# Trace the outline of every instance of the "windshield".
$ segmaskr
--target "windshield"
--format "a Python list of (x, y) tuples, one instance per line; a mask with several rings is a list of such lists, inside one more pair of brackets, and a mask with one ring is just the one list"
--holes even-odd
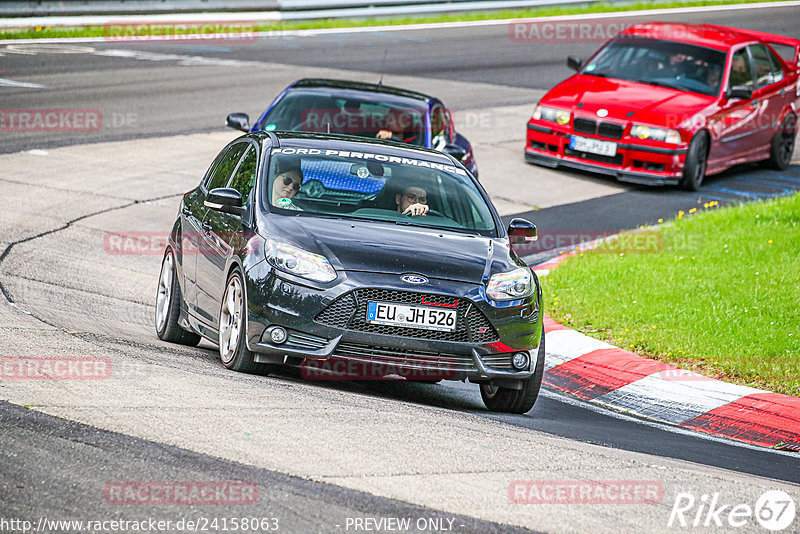
[(287, 92), (263, 120), (258, 123), (257, 129), (329, 133), (338, 133), (373, 138), (387, 139), (419, 146), (423, 146), (425, 141), (425, 108), (421, 106), (413, 106), (395, 99), (384, 99), (381, 94), (376, 93), (358, 97), (350, 97), (338, 96), (311, 90), (296, 89)]
[(391, 222), (398, 224), (450, 229), (490, 236), (497, 236), (492, 212), (477, 187), (463, 169), (414, 157), (398, 157), (379, 153), (353, 152), (312, 148), (282, 148), (273, 148), (262, 195), (272, 211), (283, 215), (304, 215), (362, 219)]
[(725, 53), (705, 48), (677, 42), (621, 36), (606, 46), (580, 70), (582, 74), (600, 76), (632, 81), (709, 95), (719, 95), (721, 76), (725, 62)]

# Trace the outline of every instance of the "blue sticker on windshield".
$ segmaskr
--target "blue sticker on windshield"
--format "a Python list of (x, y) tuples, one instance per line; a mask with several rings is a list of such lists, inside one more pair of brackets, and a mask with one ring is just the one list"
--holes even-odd
[(269, 124), (265, 126), (265, 131), (271, 131), (276, 130), (277, 126), (276, 124)]

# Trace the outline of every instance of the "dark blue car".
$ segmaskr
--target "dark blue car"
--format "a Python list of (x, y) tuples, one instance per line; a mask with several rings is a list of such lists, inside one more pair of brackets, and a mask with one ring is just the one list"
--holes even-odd
[(233, 113), (227, 116), (227, 126), (246, 132), (265, 131), (283, 131), (345, 134), (394, 141), (445, 152), (453, 156), (477, 178), (478, 172), (471, 144), (465, 137), (455, 131), (452, 116), (441, 100), (421, 93), (383, 85), (328, 79), (300, 79), (286, 88), (251, 127), (247, 113)]

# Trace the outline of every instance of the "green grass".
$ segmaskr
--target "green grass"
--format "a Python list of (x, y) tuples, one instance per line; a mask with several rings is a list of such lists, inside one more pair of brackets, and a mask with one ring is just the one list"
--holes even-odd
[[(780, 0), (703, 0), (692, 1), (639, 2), (628, 4), (610, 4), (603, 2), (565, 7), (551, 7), (517, 10), (422, 17), (376, 18), (359, 20), (351, 19), (325, 19), (304, 21), (271, 23), (258, 26), (258, 31), (271, 31), (359, 27), (485, 20), (489, 20), (557, 16), (590, 13), (598, 13), (688, 7), (714, 5), (729, 5), (755, 3), (768, 3)], [(48, 27), (26, 28), (17, 28), (0, 30), (0, 39), (60, 38), (67, 37), (105, 37), (108, 33), (104, 26), (54, 28)]]
[(653, 232), (660, 249), (657, 253), (636, 253), (601, 250), (579, 254), (569, 259), (543, 279), (546, 313), (560, 322), (589, 335), (643, 355), (716, 378), (800, 397), (800, 194), (773, 200), (722, 208), (713, 203), (692, 214), (679, 212), (676, 221)]

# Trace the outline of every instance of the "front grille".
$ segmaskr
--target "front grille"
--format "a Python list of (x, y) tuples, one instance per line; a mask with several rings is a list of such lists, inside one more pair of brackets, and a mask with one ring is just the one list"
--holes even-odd
[(504, 353), (502, 354), (494, 354), (481, 356), (483, 363), (489, 368), (497, 370), (509, 370), (511, 371), (515, 370), (512, 363), (512, 353)]
[(576, 132), (589, 134), (594, 135), (597, 131), (597, 125), (596, 121), (588, 119), (580, 118), (575, 118), (573, 122), (573, 127)]
[(323, 348), (328, 344), (328, 339), (306, 333), (302, 333), (295, 331), (290, 331), (286, 342), (286, 346), (292, 348), (298, 348), (308, 350), (319, 350)]
[(326, 325), (342, 329), (346, 328), (356, 308), (356, 302), (351, 292), (338, 298), (330, 305), (317, 315), (315, 320), (320, 323)]
[(419, 351), (410, 351), (385, 347), (378, 347), (349, 343), (340, 343), (332, 356), (335, 357), (384, 364), (393, 367), (441, 372), (476, 371), (472, 358), (468, 355), (460, 355)]
[(603, 122), (599, 124), (594, 120), (582, 118), (575, 118), (573, 122), (573, 128), (576, 132), (604, 137), (614, 139), (621, 139), (623, 134), (624, 126), (614, 123)]
[(600, 123), (598, 130), (598, 135), (603, 137), (615, 139), (621, 139), (623, 134), (623, 126), (618, 124), (610, 123)]
[[(338, 298), (314, 318), (318, 323), (342, 329), (396, 336), (434, 340), (466, 342), (490, 342), (498, 339), (499, 335), (484, 314), (468, 299), (406, 291), (370, 288), (355, 290)], [(367, 307), (369, 301), (378, 301), (423, 306), (439, 305), (457, 309), (456, 331), (444, 332), (366, 323)]]

